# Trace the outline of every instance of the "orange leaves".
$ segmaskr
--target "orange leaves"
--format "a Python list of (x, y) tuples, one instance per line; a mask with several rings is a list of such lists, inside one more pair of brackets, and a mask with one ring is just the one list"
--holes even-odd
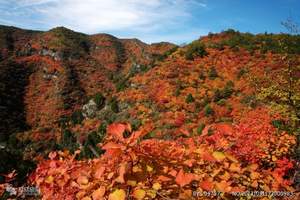
[(124, 139), (123, 134), (125, 131), (127, 126), (123, 124), (112, 124), (108, 126), (107, 129), (107, 134), (109, 134), (116, 138), (117, 139), (122, 141)]
[(212, 181), (206, 180), (204, 181), (202, 181), (199, 186), (203, 189), (207, 191), (212, 191), (214, 189), (214, 185)]
[(102, 167), (96, 169), (94, 176), (95, 179), (100, 179), (104, 177), (102, 177), (104, 173), (106, 168), (102, 166)]
[(125, 183), (124, 176), (126, 172), (127, 163), (122, 163), (119, 169), (119, 175), (116, 179), (116, 182), (123, 183)]
[(92, 196), (93, 200), (101, 200), (104, 195), (106, 191), (105, 187), (104, 186), (100, 186), (100, 188), (96, 189), (92, 194)]
[(182, 187), (192, 182), (196, 178), (194, 174), (186, 173), (181, 169), (177, 175), (175, 181), (176, 183)]
[(81, 185), (85, 185), (89, 183), (89, 181), (87, 177), (85, 176), (79, 176), (77, 179), (77, 183)]

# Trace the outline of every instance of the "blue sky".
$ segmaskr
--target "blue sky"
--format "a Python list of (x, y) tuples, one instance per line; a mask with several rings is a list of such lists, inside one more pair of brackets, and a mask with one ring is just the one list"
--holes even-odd
[(90, 34), (99, 33), (109, 33), (121, 38), (137, 38), (148, 43), (163, 41), (173, 42), (179, 44), (192, 41), (209, 32), (218, 32), (231, 28), (246, 32), (258, 33), (267, 32), (279, 33), (285, 31), (280, 22), (290, 17), (296, 22), (300, 23), (300, 0), (0, 0), (0, 24), (15, 26), (28, 29), (43, 30), (48, 30), (54, 27), (63, 26), (78, 31)]

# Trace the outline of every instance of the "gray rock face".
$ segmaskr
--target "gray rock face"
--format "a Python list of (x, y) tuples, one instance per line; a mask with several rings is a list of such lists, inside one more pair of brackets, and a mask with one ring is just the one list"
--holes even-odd
[(50, 81), (48, 80), (53, 80), (58, 78), (59, 74), (58, 71), (57, 71), (50, 73), (46, 67), (43, 67), (43, 77), (44, 79)]
[(63, 56), (62, 53), (53, 51), (54, 50), (42, 49), (39, 53), (39, 54), (44, 56), (48, 56), (52, 57), (55, 61), (59, 61), (62, 60)]
[(97, 105), (93, 99), (92, 98), (89, 102), (82, 107), (82, 113), (85, 118), (93, 118), (95, 117), (98, 110)]

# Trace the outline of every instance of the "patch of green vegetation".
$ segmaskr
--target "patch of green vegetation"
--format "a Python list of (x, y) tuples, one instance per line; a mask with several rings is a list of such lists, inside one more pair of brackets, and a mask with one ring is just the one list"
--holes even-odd
[(58, 148), (64, 150), (62, 149), (66, 149), (68, 150), (72, 153), (74, 153), (79, 147), (79, 143), (77, 143), (77, 139), (74, 133), (73, 133), (68, 129), (66, 129), (62, 131), (61, 141)]
[(118, 113), (119, 112), (119, 108), (118, 101), (116, 97), (114, 97), (110, 100), (109, 104), (111, 109), (114, 113)]
[(89, 51), (90, 42), (87, 35), (73, 31), (63, 27), (59, 27), (52, 29), (48, 32), (52, 35), (51, 39), (48, 44), (49, 44), (49, 48), (54, 50), (61, 51), (65, 54), (68, 55), (79, 56)]
[(221, 99), (215, 103), (218, 105), (223, 106), (226, 104), (226, 100), (225, 99)]
[(134, 131), (138, 130), (141, 125), (142, 125), (142, 121), (139, 119), (135, 119), (131, 120), (131, 126), (133, 131)]
[(177, 51), (177, 49), (180, 47), (176, 46), (167, 51), (163, 54), (153, 54), (153, 56), (156, 60), (161, 61), (163, 61), (167, 58), (172, 54)]
[(188, 60), (194, 60), (194, 58), (199, 56), (202, 57), (203, 57), (209, 54), (207, 52), (205, 49), (206, 48), (204, 44), (197, 40), (197, 41), (192, 42), (192, 43), (187, 46), (187, 49), (185, 53), (185, 58)]
[(188, 96), (186, 98), (185, 102), (189, 104), (190, 103), (194, 102), (195, 100), (193, 96), (191, 95), (193, 94), (188, 94)]
[(155, 138), (156, 134), (154, 131), (152, 131), (150, 132), (143, 137), (143, 139), (148, 139)]
[[(222, 33), (225, 34), (229, 37), (217, 43), (210, 44), (210, 47), (218, 49), (225, 47), (223, 46), (228, 46), (233, 49), (238, 47), (243, 48), (247, 50), (253, 54), (255, 50), (259, 50), (262, 53), (272, 52), (273, 53), (283, 53), (300, 54), (300, 35), (280, 34), (269, 34), (267, 33), (254, 35), (249, 33), (241, 33), (232, 29), (227, 30)], [(285, 46), (289, 46), (289, 49), (282, 48), (282, 43)]]
[(94, 132), (96, 131), (89, 133), (87, 138), (85, 141), (80, 153), (77, 158), (78, 159), (91, 159), (99, 156), (105, 152), (96, 145), (101, 142), (102, 142), (105, 135), (101, 132)]
[(73, 112), (71, 116), (71, 120), (72, 124), (76, 125), (77, 124), (81, 124), (84, 119), (84, 117), (81, 110), (77, 110)]
[(198, 126), (197, 130), (197, 134), (200, 135), (201, 135), (203, 130), (204, 130), (205, 126), (206, 125), (202, 123)]
[(204, 113), (206, 117), (211, 116), (209, 115), (214, 115), (214, 111), (208, 103), (204, 108)]
[(93, 99), (96, 104), (98, 108), (99, 109), (103, 108), (103, 107), (105, 104), (105, 97), (100, 93), (96, 93), (93, 98)]
[(225, 86), (222, 90), (218, 89), (217, 88), (214, 92), (214, 102), (218, 102), (223, 99), (228, 99), (233, 94), (234, 90), (234, 83), (232, 81), (228, 81)]

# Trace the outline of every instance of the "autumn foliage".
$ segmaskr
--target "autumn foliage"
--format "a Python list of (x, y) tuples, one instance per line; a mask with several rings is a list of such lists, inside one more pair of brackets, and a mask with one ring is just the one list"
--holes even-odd
[[(247, 35), (230, 30), (219, 34), (211, 34), (183, 47), (165, 43), (148, 45), (138, 40), (119, 39), (109, 35), (101, 34), (91, 36), (82, 34), (60, 27), (47, 32), (30, 34), (25, 46), (23, 39), (18, 42), (14, 51), (1, 50), (2, 57), (11, 55), (14, 62), (1, 61), (2, 68), (0, 81), (5, 99), (6, 111), (1, 116), (3, 120), (12, 107), (13, 91), (17, 91), (22, 101), (18, 102), (21, 107), (9, 118), (13, 123), (7, 142), (10, 147), (19, 147), (18, 155), (36, 162), (37, 168), (28, 175), (27, 184), (38, 187), (42, 199), (124, 200), (129, 199), (211, 199), (216, 198), (202, 195), (211, 192), (219, 195), (219, 199), (236, 199), (236, 192), (259, 191), (283, 191), (293, 195), (290, 199), (299, 199), (299, 186), (296, 179), (299, 174), (299, 160), (296, 155), (299, 144), (297, 140), (299, 119), (297, 115), (299, 90), (297, 77), (300, 60), (297, 47), (294, 47), (293, 62), (283, 55), (276, 41), (283, 39), (288, 39), (287, 35)], [(11, 67), (26, 69), (26, 74), (22, 86), (11, 91), (7, 89), (20, 74), (12, 74)], [(0, 192), (4, 191), (6, 184), (12, 182), (18, 172), (12, 170), (4, 172), (5, 183), (0, 185)], [(292, 87), (288, 87), (289, 73), (284, 72), (292, 66), (296, 66), (293, 70)], [(21, 129), (14, 128), (19, 126), (18, 119), (28, 127)], [(297, 35), (289, 39), (297, 43)], [(256, 199), (272, 199), (268, 195)], [(6, 78), (7, 70), (13, 76)], [(203, 196), (194, 196), (197, 192)]]

